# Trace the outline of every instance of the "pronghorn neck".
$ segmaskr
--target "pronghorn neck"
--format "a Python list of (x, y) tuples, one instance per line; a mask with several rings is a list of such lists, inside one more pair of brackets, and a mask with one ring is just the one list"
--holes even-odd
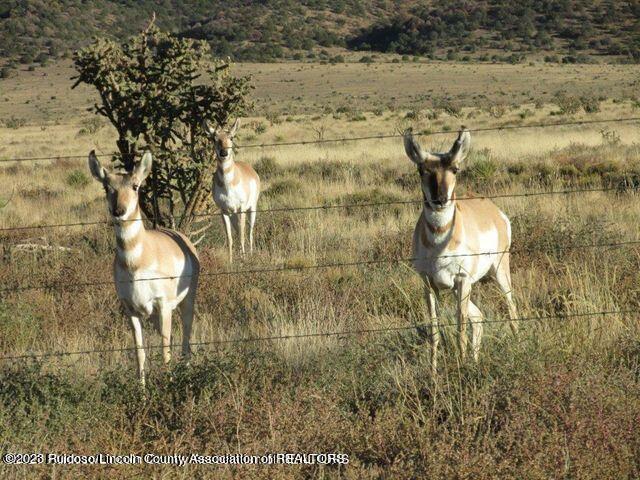
[(435, 245), (444, 242), (448, 242), (451, 237), (450, 233), (452, 232), (457, 211), (455, 197), (452, 198), (448, 206), (440, 210), (435, 210), (426, 202), (424, 203), (423, 210), (423, 214), (429, 236)]
[(219, 161), (218, 168), (216, 175), (221, 183), (227, 186), (231, 184), (236, 178), (236, 166), (233, 153), (231, 153), (224, 160), (220, 159)]
[(145, 229), (139, 206), (136, 206), (135, 210), (125, 219), (116, 223), (115, 226), (116, 242), (117, 246), (116, 254), (119, 262), (130, 268), (134, 268), (142, 254), (143, 238), (145, 233)]

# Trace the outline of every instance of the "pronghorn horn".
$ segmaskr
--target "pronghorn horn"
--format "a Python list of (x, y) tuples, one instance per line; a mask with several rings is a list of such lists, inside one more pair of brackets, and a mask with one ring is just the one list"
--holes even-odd
[(215, 129), (212, 128), (207, 120), (203, 119), (202, 122), (202, 126), (205, 132), (211, 135), (215, 135), (218, 131), (218, 129), (217, 125)]
[(239, 128), (240, 120), (241, 119), (237, 118), (234, 123), (229, 133), (232, 137), (236, 135), (238, 128)]

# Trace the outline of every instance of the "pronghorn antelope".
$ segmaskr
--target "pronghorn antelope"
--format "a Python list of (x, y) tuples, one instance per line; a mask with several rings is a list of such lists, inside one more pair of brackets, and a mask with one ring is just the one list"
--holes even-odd
[(460, 353), (464, 356), (467, 344), (466, 330), (468, 321), (472, 322), (472, 347), (474, 358), (478, 359), (482, 333), (482, 313), (470, 299), (471, 286), (485, 276), (491, 276), (496, 280), (507, 300), (511, 327), (515, 334), (517, 327), (517, 310), (512, 297), (509, 250), (511, 242), (511, 229), (509, 219), (494, 203), (487, 199), (477, 198), (455, 201), (456, 174), (462, 167), (470, 146), (470, 133), (464, 128), (448, 153), (431, 153), (423, 151), (413, 137), (411, 130), (407, 130), (404, 135), (405, 154), (417, 165), (424, 199), (423, 209), (414, 231), (413, 242), (413, 265), (425, 283), (426, 295), (431, 320), (432, 370), (436, 371), (439, 334), (436, 306), (436, 296), (442, 289), (454, 289), (457, 297), (458, 319), (458, 333)]
[(255, 223), (258, 198), (260, 193), (260, 180), (256, 172), (249, 164), (234, 160), (233, 141), (239, 126), (239, 120), (237, 119), (230, 131), (212, 129), (205, 121), (204, 126), (213, 139), (218, 163), (213, 184), (213, 197), (216, 204), (221, 210), (226, 233), (229, 255), (229, 261), (232, 262), (232, 253), (233, 243), (231, 227), (232, 221), (235, 231), (240, 234), (241, 252), (245, 254), (245, 234), (246, 212), (249, 211), (249, 252), (253, 252), (253, 232)]
[(109, 211), (114, 223), (117, 245), (114, 263), (114, 278), (117, 294), (130, 320), (136, 346), (139, 378), (143, 386), (145, 382), (144, 368), (145, 358), (142, 336), (141, 319), (152, 316), (157, 320), (162, 340), (163, 357), (166, 364), (170, 360), (171, 318), (174, 308), (179, 307), (183, 325), (182, 353), (187, 360), (190, 355), (190, 341), (199, 271), (199, 261), (195, 248), (183, 234), (167, 229), (145, 230), (138, 201), (138, 188), (151, 171), (152, 155), (147, 151), (131, 173), (121, 174), (108, 173), (92, 151), (89, 155), (89, 167), (92, 174), (104, 187)]

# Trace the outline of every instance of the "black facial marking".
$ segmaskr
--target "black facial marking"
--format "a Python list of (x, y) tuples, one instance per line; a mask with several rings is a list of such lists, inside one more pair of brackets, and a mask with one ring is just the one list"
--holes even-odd
[(431, 195), (431, 198), (436, 199), (438, 198), (438, 185), (437, 176), (435, 173), (431, 173), (428, 180), (429, 183), (428, 183)]

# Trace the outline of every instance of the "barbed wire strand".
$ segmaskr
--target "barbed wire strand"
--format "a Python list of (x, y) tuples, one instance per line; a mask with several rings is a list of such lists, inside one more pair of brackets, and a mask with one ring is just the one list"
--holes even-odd
[[(625, 118), (613, 118), (597, 120), (586, 120), (566, 122), (529, 124), (525, 125), (507, 125), (492, 127), (486, 127), (469, 129), (470, 132), (477, 132), (500, 131), (533, 128), (547, 128), (563, 126), (573, 126), (606, 123), (620, 123), (625, 122), (640, 121), (640, 117), (627, 117)], [(334, 143), (340, 143), (379, 139), (397, 138), (402, 136), (401, 132), (392, 134), (381, 134), (353, 137), (346, 137), (290, 142), (281, 142), (256, 144), (236, 145), (237, 149), (248, 148), (262, 148), (283, 146), (306, 145)], [(81, 154), (79, 155), (59, 155), (43, 157), (28, 157), (8, 158), (0, 159), (0, 163), (19, 162), (42, 161), (86, 158), (89, 154)], [(427, 136), (456, 133), (451, 130), (439, 130), (441, 131), (423, 132), (416, 132), (413, 136)], [(104, 155), (113, 155), (119, 153), (115, 151)]]
[[(288, 266), (279, 266), (260, 269), (232, 270), (225, 270), (210, 272), (199, 272), (200, 277), (230, 276), (239, 275), (278, 273), (279, 272), (362, 266), (381, 264), (406, 263), (421, 260), (421, 256), (405, 258), (382, 259), (376, 260), (361, 260), (350, 262), (340, 262), (310, 265)], [(55, 290), (59, 291), (71, 289), (112, 285), (116, 283), (125, 284), (163, 280), (174, 280), (180, 278), (190, 278), (195, 275), (186, 275), (164, 276), (123, 280), (97, 281), (67, 284), (45, 284), (7, 287), (0, 289), (0, 294), (13, 293), (31, 290)], [(441, 255), (436, 257), (441, 259), (448, 258), (473, 257), (491, 255), (516, 254), (539, 252), (550, 253), (567, 250), (573, 250), (597, 248), (617, 248), (640, 244), (640, 240), (629, 240), (627, 241), (594, 244), (560, 245), (546, 251), (532, 248), (473, 253)]]
[[(411, 330), (424, 328), (430, 326), (429, 322), (404, 326), (362, 329), (283, 335), (264, 337), (245, 337), (222, 340), (201, 341), (188, 343), (190, 347), (199, 346), (226, 345), (231, 344), (269, 342), (283, 340), (338, 336), (347, 336), (363, 334), (372, 334)], [(14, 355), (0, 356), (0, 362), (5, 361), (68, 356), (113, 353), (119, 353), (138, 350), (138, 347), (113, 348), (69, 351), (42, 352)], [(586, 318), (599, 316), (624, 315), (640, 313), (639, 309), (631, 309), (627, 310), (607, 310), (591, 312), (583, 312), (572, 314), (561, 314), (555, 315), (517, 318), (516, 322), (524, 322), (576, 318)], [(509, 323), (512, 319), (469, 321), (468, 324), (492, 324)], [(141, 349), (155, 350), (164, 348), (164, 345), (149, 345)], [(438, 322), (438, 327), (456, 326), (457, 322), (442, 323)], [(170, 348), (181, 347), (183, 344), (171, 343)]]
[[(545, 128), (563, 126), (570, 126), (585, 125), (603, 123), (615, 123), (635, 121), (640, 121), (640, 117), (629, 117), (625, 118), (594, 120), (587, 120), (566, 122), (529, 124), (525, 125), (508, 125), (492, 127), (485, 127), (470, 129), (468, 131), (476, 133), (480, 132), (513, 130), (531, 128)], [(394, 138), (403, 137), (402, 133), (396, 133), (394, 134), (379, 134), (366, 136), (352, 137), (345, 137), (329, 139), (321, 139), (309, 141), (271, 143), (237, 145), (238, 148), (261, 148), (283, 146), (301, 145), (331, 143), (335, 142), (339, 143), (344, 142)], [(414, 132), (413, 136), (428, 136), (455, 133), (452, 129), (428, 132)]]
[[(456, 201), (460, 201), (484, 199), (495, 199), (529, 197), (552, 195), (559, 195), (580, 194), (598, 192), (609, 192), (614, 191), (621, 192), (638, 191), (640, 186), (631, 186), (626, 189), (617, 186), (613, 187), (562, 190), (533, 192), (525, 192), (510, 194), (479, 195), (456, 197)], [(317, 205), (294, 207), (279, 207), (255, 210), (258, 214), (297, 211), (327, 210), (357, 208), (371, 208), (380, 206), (407, 205), (421, 205), (425, 200), (412, 200), (402, 201), (395, 201), (362, 203)], [(89, 226), (114, 223), (112, 220), (96, 220), (95, 221), (53, 224), (46, 224), (27, 226), (6, 227), (0, 228), (0, 232), (4, 232), (28, 230), (85, 226)], [(195, 214), (194, 218), (204, 218), (223, 215), (222, 211), (211, 213)], [(120, 220), (119, 223), (142, 221), (145, 219), (133, 219), (131, 220)], [(180, 220), (182, 216), (176, 216), (173, 220)]]

